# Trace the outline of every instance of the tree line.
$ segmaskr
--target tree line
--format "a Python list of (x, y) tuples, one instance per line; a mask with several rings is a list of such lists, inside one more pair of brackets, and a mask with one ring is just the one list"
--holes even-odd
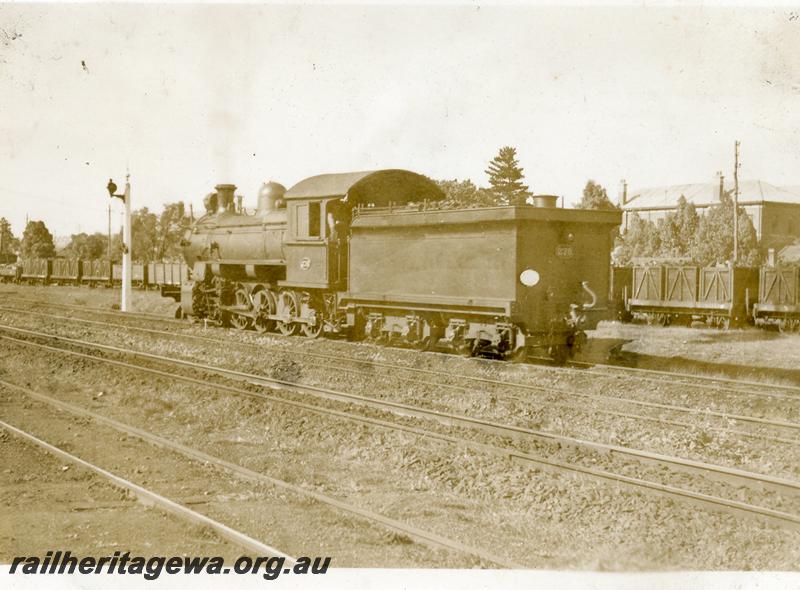
[[(123, 243), (120, 232), (112, 234), (110, 246), (108, 235), (100, 232), (72, 234), (67, 245), (57, 250), (53, 236), (42, 220), (29, 221), (20, 240), (14, 236), (9, 222), (4, 218), (0, 218), (0, 262), (14, 260), (18, 254), (22, 259), (37, 258), (106, 259), (118, 260), (122, 258)], [(182, 257), (180, 242), (192, 222), (183, 202), (167, 203), (159, 215), (145, 207), (133, 211), (131, 217), (132, 257), (135, 262), (168, 261), (179, 261)]]
[[(617, 234), (613, 259), (616, 264), (627, 265), (640, 258), (670, 258), (706, 266), (733, 260), (733, 201), (729, 193), (723, 193), (719, 204), (709, 208), (705, 214), (699, 215), (694, 205), (681, 196), (675, 209), (656, 222), (641, 219), (635, 212), (629, 217), (627, 227)], [(524, 169), (519, 165), (516, 148), (509, 146), (501, 147), (485, 171), (489, 186), (479, 188), (470, 180), (434, 180), (444, 193), (448, 204), (456, 207), (519, 206), (529, 203), (533, 193), (525, 182)], [(86, 233), (72, 234), (69, 244), (57, 252), (52, 236), (42, 221), (29, 221), (21, 239), (14, 237), (7, 219), (0, 218), (0, 262), (17, 253), (23, 258), (51, 258), (57, 256), (86, 259), (106, 258), (110, 253), (111, 259), (118, 260), (122, 257), (122, 242), (120, 234), (113, 235), (109, 249), (108, 236), (102, 233)], [(132, 212), (132, 258), (138, 262), (181, 259), (180, 243), (191, 222), (183, 202), (167, 203), (160, 214), (142, 208)], [(750, 216), (739, 207), (739, 264), (749, 266), (760, 263), (756, 233)], [(605, 188), (590, 178), (584, 187), (578, 209), (613, 210), (619, 209), (609, 198)]]
[[(675, 209), (656, 222), (642, 219), (634, 212), (628, 220), (627, 227), (617, 232), (613, 259), (615, 264), (628, 265), (641, 258), (666, 258), (706, 266), (731, 261), (733, 257), (733, 200), (730, 193), (724, 193), (717, 205), (710, 207), (705, 214), (699, 215), (694, 205), (681, 196)], [(526, 204), (532, 193), (524, 183), (524, 173), (517, 160), (515, 147), (503, 147), (486, 169), (489, 187), (479, 188), (470, 180), (455, 180), (436, 181), (448, 199), (459, 206), (476, 207)], [(738, 264), (744, 266), (757, 266), (760, 261), (757, 237), (751, 218), (743, 208), (738, 207)], [(619, 210), (609, 198), (606, 189), (590, 178), (583, 189), (578, 208), (598, 210)]]
[[(719, 203), (711, 207), (703, 214), (698, 214), (696, 207), (681, 194), (675, 210), (668, 213), (656, 222), (643, 219), (635, 212), (629, 217), (627, 226), (617, 239), (614, 257), (616, 264), (631, 264), (636, 258), (663, 258), (684, 261), (702, 266), (708, 266), (733, 261), (734, 201), (729, 193), (723, 193)], [(757, 266), (760, 261), (757, 235), (750, 215), (740, 206), (738, 210), (738, 266)]]

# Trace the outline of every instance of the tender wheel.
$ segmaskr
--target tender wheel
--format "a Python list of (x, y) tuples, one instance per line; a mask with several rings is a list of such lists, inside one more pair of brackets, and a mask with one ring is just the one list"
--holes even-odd
[(475, 339), (462, 339), (455, 344), (455, 350), (458, 355), (468, 358), (474, 356), (475, 348)]
[[(234, 304), (238, 307), (246, 307), (250, 310), (252, 307), (249, 296), (244, 286), (237, 286), (237, 287), (234, 293)], [(252, 318), (236, 313), (231, 313), (230, 322), (232, 326), (240, 330), (244, 330), (251, 326), (252, 322)]]
[(253, 299), (253, 307), (256, 314), (256, 317), (253, 323), (255, 330), (261, 333), (275, 330), (275, 321), (268, 318), (267, 315), (274, 315), (276, 312), (276, 301), (274, 295), (266, 289), (262, 289), (254, 294)]
[(288, 336), (297, 334), (299, 327), (295, 320), (299, 317), (300, 307), (298, 299), (295, 293), (291, 291), (282, 291), (278, 297), (278, 301), (280, 313), (284, 319), (277, 321), (277, 327), (282, 334)]
[(569, 347), (565, 344), (551, 345), (548, 351), (550, 356), (556, 365), (564, 365), (569, 357)]
[(515, 350), (507, 352), (505, 358), (513, 363), (522, 363), (526, 361), (528, 356), (528, 350), (525, 346), (521, 346)]

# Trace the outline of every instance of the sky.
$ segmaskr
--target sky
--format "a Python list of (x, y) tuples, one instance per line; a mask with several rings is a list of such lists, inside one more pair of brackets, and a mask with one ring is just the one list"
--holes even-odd
[[(501, 146), (515, 146), (528, 184), (535, 193), (557, 194), (574, 204), (589, 177), (601, 183), (615, 200), (623, 177), (633, 187), (714, 181), (718, 169), (732, 177), (734, 140), (741, 140), (741, 178), (757, 178), (779, 185), (800, 185), (800, 9), (792, 8), (493, 5), (390, 6), (125, 4), (0, 5), (0, 212), (20, 236), (26, 217), (43, 220), (55, 235), (106, 230), (109, 177), (121, 186), (130, 170), (133, 207), (160, 211), (164, 203), (185, 200), (201, 211), (203, 198), (218, 183), (235, 183), (246, 204), (253, 207), (260, 184), (271, 179), (288, 187), (315, 174), (402, 167), (440, 179), (468, 179), (486, 186), (485, 167)], [(119, 229), (121, 203), (113, 202), (113, 229)]]

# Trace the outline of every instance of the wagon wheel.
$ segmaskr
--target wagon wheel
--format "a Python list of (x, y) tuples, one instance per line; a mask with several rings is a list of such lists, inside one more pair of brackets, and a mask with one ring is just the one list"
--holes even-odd
[(253, 306), (256, 316), (253, 323), (255, 330), (260, 333), (264, 333), (275, 329), (275, 321), (268, 318), (267, 315), (274, 315), (276, 312), (276, 302), (274, 294), (268, 290), (262, 289), (255, 293), (253, 297)]
[(293, 291), (288, 290), (286, 291), (281, 291), (278, 296), (278, 302), (281, 316), (285, 319), (277, 321), (277, 327), (282, 334), (288, 336), (297, 334), (299, 326), (295, 320), (299, 317), (300, 309), (299, 301), (296, 295)]
[(522, 346), (512, 351), (508, 351), (505, 356), (505, 358), (513, 363), (522, 363), (526, 361), (528, 356), (528, 350), (526, 346)]
[(419, 317), (415, 317), (413, 321), (410, 324), (407, 332), (404, 337), (405, 344), (416, 350), (424, 350), (427, 346), (428, 339), (424, 336), (426, 321)]
[(306, 323), (301, 324), (302, 333), (309, 338), (319, 338), (323, 332), (324, 324), (324, 316), (321, 310), (314, 306), (311, 309), (311, 314), (314, 320), (314, 325)]
[(424, 339), (425, 343), (425, 351), (435, 351), (439, 341), (443, 336), (445, 331), (443, 327), (439, 324), (433, 322), (429, 324), (430, 326), (430, 336)]
[(364, 329), (365, 339), (371, 342), (381, 343), (382, 333), (382, 328), (383, 320), (378, 318), (367, 319)]
[(731, 324), (731, 318), (729, 317), (721, 317), (719, 321), (719, 325), (720, 329), (724, 330), (728, 330), (730, 328)]
[(560, 365), (564, 365), (569, 357), (569, 350), (567, 344), (557, 344), (549, 347), (548, 352), (551, 358), (555, 364)]
[[(246, 289), (243, 285), (237, 285), (234, 292), (234, 304), (238, 307), (245, 307), (252, 310), (252, 305)], [(252, 323), (252, 319), (248, 316), (233, 312), (230, 317), (230, 322), (235, 329), (243, 330), (247, 329)]]

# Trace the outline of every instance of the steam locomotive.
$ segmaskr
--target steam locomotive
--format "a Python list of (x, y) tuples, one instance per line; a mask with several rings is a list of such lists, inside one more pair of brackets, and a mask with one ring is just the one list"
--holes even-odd
[(256, 210), (251, 214), (235, 203), (235, 185), (221, 184), (204, 201), (206, 212), (187, 233), (182, 246), (191, 277), (177, 290), (164, 292), (180, 302), (183, 315), (213, 320), (237, 328), (319, 337), (324, 334), (342, 334), (356, 340), (365, 338), (423, 349), (446, 348), (468, 355), (484, 355), (502, 358), (521, 357), (539, 349), (561, 362), (574, 354), (586, 338), (585, 331), (611, 315), (608, 304), (611, 237), (620, 222), (620, 212), (556, 208), (556, 196), (536, 196), (533, 205), (474, 208), (455, 208), (431, 179), (409, 171), (396, 169), (313, 176), (288, 189), (272, 181), (261, 187)]

